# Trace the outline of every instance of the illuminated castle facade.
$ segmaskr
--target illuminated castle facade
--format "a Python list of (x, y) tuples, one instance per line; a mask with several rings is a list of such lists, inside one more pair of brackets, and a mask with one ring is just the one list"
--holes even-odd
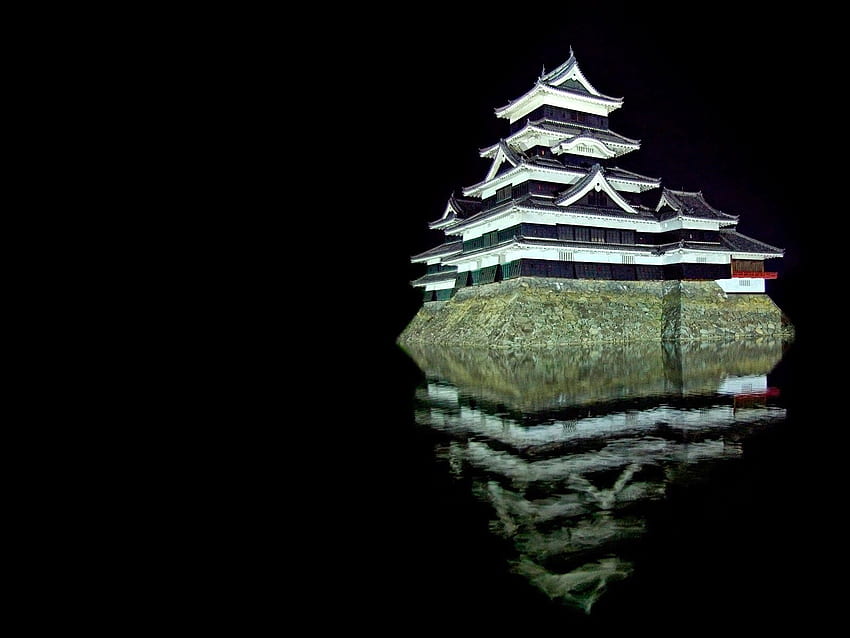
[(719, 211), (708, 203), (701, 192), (674, 191), (662, 186), (660, 180), (616, 167), (617, 158), (638, 149), (641, 143), (609, 129), (609, 114), (621, 107), (624, 100), (603, 95), (585, 78), (571, 49), (568, 61), (540, 76), (528, 92), (494, 111), (497, 117), (508, 120), (508, 136), (479, 151), (491, 164), (483, 180), (450, 197), (442, 216), (428, 226), (444, 233), (445, 242), (412, 258), (412, 262), (427, 265), (425, 274), (411, 283), (422, 291), (425, 303), (450, 300), (460, 289), (523, 277), (554, 279), (636, 281), (715, 281), (725, 293), (765, 293), (765, 280), (777, 277), (765, 267), (765, 260), (781, 257), (784, 251), (737, 232), (738, 216)]

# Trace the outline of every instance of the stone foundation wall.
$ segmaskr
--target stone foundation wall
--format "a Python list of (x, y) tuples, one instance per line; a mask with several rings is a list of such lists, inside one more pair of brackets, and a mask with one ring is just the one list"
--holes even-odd
[(673, 282), (679, 289), (679, 310), (680, 314), (677, 329), (671, 328), (667, 338), (686, 340), (712, 340), (744, 337), (748, 338), (782, 334), (783, 330), (782, 312), (776, 304), (765, 294), (724, 293), (714, 282), (683, 282)]
[(460, 289), (449, 301), (425, 303), (399, 337), (399, 343), (500, 347), (551, 346), (590, 343), (678, 340), (710, 340), (787, 334), (780, 310), (766, 294), (727, 294), (713, 281), (697, 282), (562, 280), (531, 277), (522, 277), (502, 282)]

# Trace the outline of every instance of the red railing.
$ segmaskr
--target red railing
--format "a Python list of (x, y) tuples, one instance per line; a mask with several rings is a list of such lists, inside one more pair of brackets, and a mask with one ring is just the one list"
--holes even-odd
[(759, 271), (732, 271), (732, 278), (752, 278), (775, 279), (777, 278), (778, 274), (777, 272)]

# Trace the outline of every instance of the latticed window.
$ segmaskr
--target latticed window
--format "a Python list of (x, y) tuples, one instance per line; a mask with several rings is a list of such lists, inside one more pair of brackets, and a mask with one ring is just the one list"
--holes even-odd
[(497, 190), (496, 195), (496, 203), (509, 199), (511, 196), (511, 189), (513, 188), (509, 185)]
[(529, 182), (526, 181), (516, 186), (514, 186), (508, 196), (512, 196), (516, 198), (526, 194), (529, 192)]
[(499, 231), (491, 231), (493, 232), (486, 233), (479, 237), (464, 241), (462, 245), (464, 253), (465, 252), (473, 251), (491, 246), (499, 242)]
[(518, 224), (502, 230), (497, 232), (497, 239), (498, 243), (509, 240), (515, 236), (515, 235), (520, 234), (520, 225)]
[(508, 279), (516, 277), (520, 275), (520, 260), (516, 260), (502, 265), (502, 279)]
[(590, 228), (590, 241), (594, 243), (605, 243), (605, 230), (598, 228)]
[(494, 283), (498, 267), (497, 265), (481, 268), (479, 272), (479, 278), (478, 283), (481, 284)]
[(562, 225), (557, 225), (557, 238), (560, 240), (573, 240), (575, 237), (574, 229), (572, 226)]

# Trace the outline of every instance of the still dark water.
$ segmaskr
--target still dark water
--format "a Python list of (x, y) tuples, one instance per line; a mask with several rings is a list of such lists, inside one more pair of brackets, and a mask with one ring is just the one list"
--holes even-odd
[(694, 345), (654, 344), (565, 348), (517, 353), (437, 347), (388, 349), (379, 373), (352, 380), (362, 398), (358, 443), (350, 449), (349, 462), (358, 468), (358, 478), (342, 488), (351, 501), (339, 533), (347, 536), (346, 568), (335, 584), (354, 603), (355, 615), (377, 629), (457, 629), (494, 634), (525, 629), (655, 628), (662, 634), (671, 629), (732, 628), (744, 621), (769, 629), (793, 620), (816, 624), (833, 608), (830, 579), (839, 558), (833, 540), (837, 523), (832, 470), (827, 471), (822, 453), (824, 425), (812, 402), (807, 370), (798, 370), (797, 345), (768, 340)]

